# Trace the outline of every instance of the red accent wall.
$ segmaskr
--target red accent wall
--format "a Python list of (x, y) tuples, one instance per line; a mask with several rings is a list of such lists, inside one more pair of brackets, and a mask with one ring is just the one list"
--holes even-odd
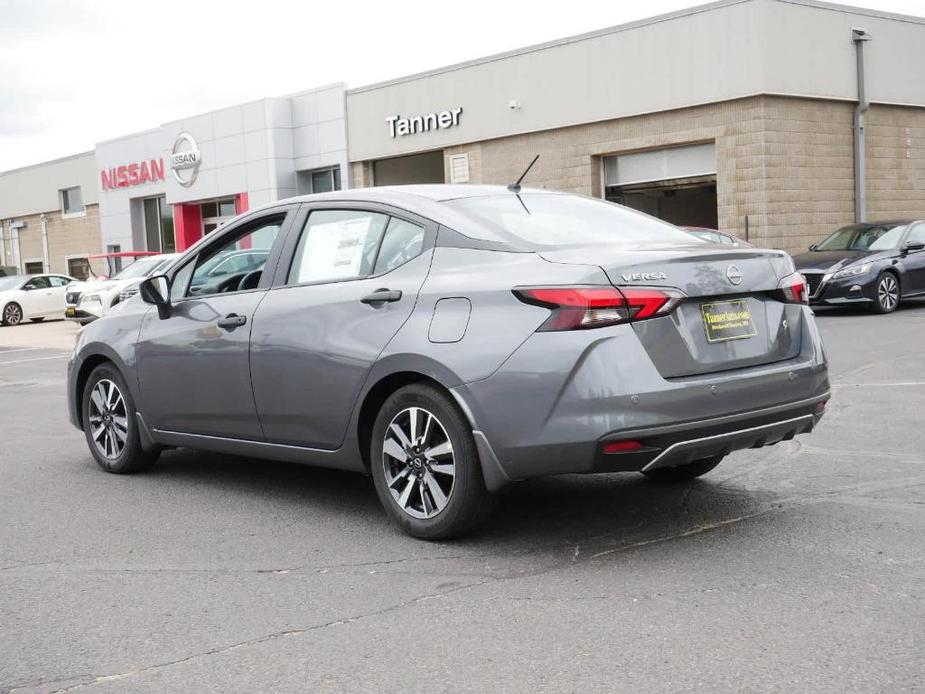
[(244, 192), (245, 193), (240, 193), (235, 196), (235, 202), (236, 214), (241, 214), (249, 210), (249, 198), (248, 193)]
[(201, 207), (197, 204), (180, 203), (174, 205), (174, 217), (176, 244), (177, 251), (184, 251), (201, 238), (202, 232)]

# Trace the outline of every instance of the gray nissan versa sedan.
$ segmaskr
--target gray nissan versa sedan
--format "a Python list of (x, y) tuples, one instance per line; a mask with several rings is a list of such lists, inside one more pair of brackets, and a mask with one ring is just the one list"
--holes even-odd
[[(704, 244), (677, 228), (623, 207), (575, 195), (504, 187), (435, 185), (354, 190), (290, 199), (246, 213), (196, 244), (163, 276), (146, 279), (137, 295), (82, 331), (69, 366), (68, 395), (71, 421), (84, 431), (91, 453), (105, 471), (124, 474), (150, 466), (162, 448), (180, 446), (371, 473), (380, 499), (391, 517), (409, 534), (429, 540), (461, 535), (486, 518), (498, 490), (519, 480), (551, 474), (636, 471), (656, 481), (686, 481), (710, 471), (731, 451), (773, 444), (813, 430), (829, 397), (826, 359), (801, 276), (785, 252)], [(266, 250), (264, 266), (205, 283), (200, 275), (215, 257), (245, 249)]]

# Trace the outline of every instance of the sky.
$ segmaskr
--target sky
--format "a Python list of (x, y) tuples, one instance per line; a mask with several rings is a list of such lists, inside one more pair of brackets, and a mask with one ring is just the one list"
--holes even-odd
[[(0, 171), (90, 150), (96, 142), (155, 127), (168, 121), (264, 97), (285, 95), (336, 82), (355, 87), (701, 4), (687, 0), (527, 2), (484, 0), (410, 2), (351, 0), (328, 2), (263, 0), (213, 2), (189, 0), (0, 0)], [(903, 14), (925, 15), (925, 0), (867, 0), (853, 4)]]

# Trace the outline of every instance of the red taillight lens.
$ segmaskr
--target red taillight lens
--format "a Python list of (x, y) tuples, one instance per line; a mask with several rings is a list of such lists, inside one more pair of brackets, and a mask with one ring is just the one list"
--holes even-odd
[(785, 303), (804, 304), (808, 303), (809, 294), (807, 284), (803, 274), (796, 272), (781, 280), (779, 284), (780, 292)]
[(639, 441), (635, 440), (623, 440), (604, 444), (602, 451), (605, 454), (613, 454), (630, 452), (642, 450), (643, 444)]
[(512, 290), (516, 297), (525, 303), (550, 308), (553, 314), (540, 326), (539, 331), (556, 331), (595, 328), (665, 315), (671, 312), (685, 297), (680, 291), (672, 289), (640, 288), (625, 288), (621, 290), (613, 287), (542, 287)]

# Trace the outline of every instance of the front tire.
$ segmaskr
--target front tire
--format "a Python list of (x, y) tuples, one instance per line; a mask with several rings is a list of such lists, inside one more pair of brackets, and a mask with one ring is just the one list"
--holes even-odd
[(119, 474), (133, 473), (149, 468), (158, 458), (159, 450), (146, 451), (142, 448), (135, 407), (130, 393), (121, 375), (111, 364), (104, 364), (95, 368), (87, 380), (82, 397), (82, 418), (86, 440), (91, 453), (100, 467), (110, 473)]
[(2, 316), (0, 319), (5, 326), (14, 326), (20, 324), (23, 318), (23, 314), (21, 306), (14, 302), (10, 302), (4, 307)]
[(665, 483), (674, 483), (690, 481), (703, 475), (709, 472), (719, 465), (724, 456), (714, 456), (714, 457), (703, 459), (684, 465), (659, 468), (649, 471), (643, 471), (644, 475), (654, 482)]
[(883, 272), (878, 278), (876, 285), (876, 292), (873, 307), (874, 312), (880, 314), (890, 313), (896, 310), (901, 299), (901, 287), (898, 278), (891, 272)]
[(495, 502), (486, 489), (470, 425), (449, 396), (437, 388), (426, 384), (413, 384), (397, 390), (382, 404), (373, 427), (370, 446), (370, 465), (377, 493), (387, 512), (402, 530), (413, 537), (429, 540), (444, 540), (470, 533), (486, 520)]

